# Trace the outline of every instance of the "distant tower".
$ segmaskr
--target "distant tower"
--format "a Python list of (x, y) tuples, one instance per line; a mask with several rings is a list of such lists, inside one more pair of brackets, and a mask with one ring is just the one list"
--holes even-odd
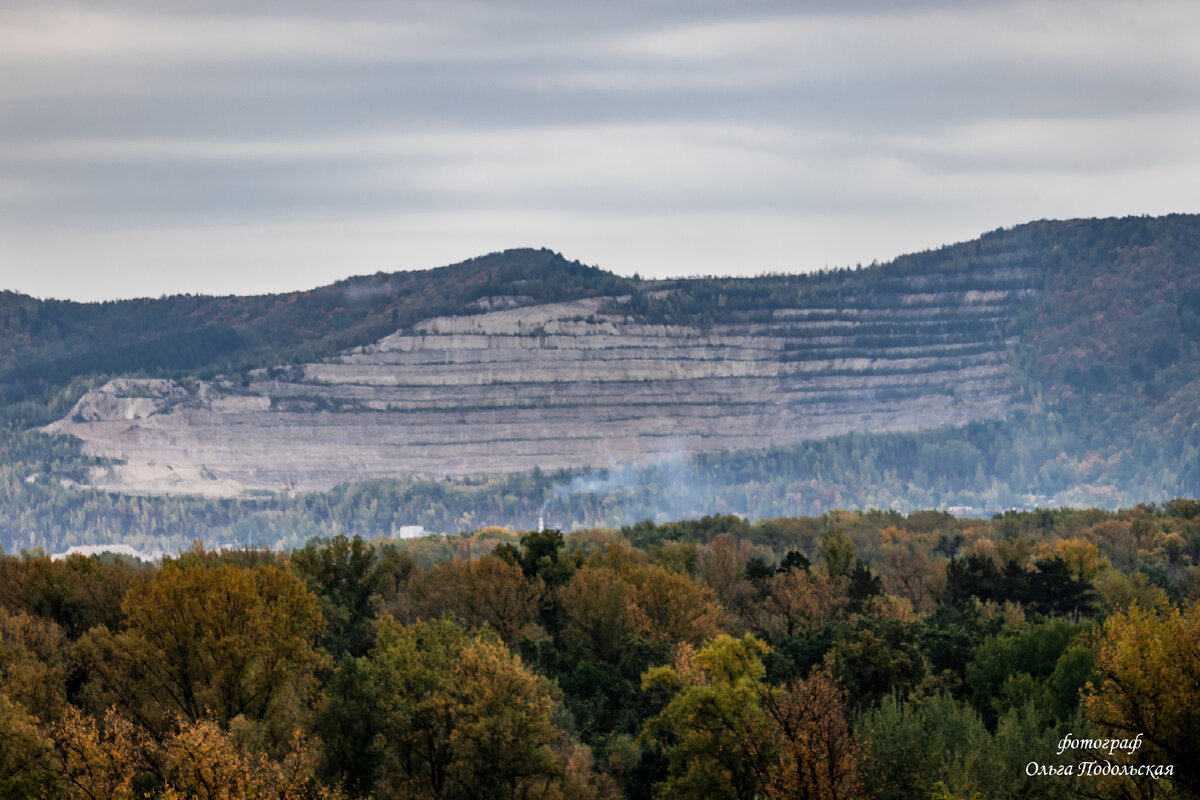
[(544, 515), (540, 514), (538, 522), (538, 531), (539, 533), (544, 531)]

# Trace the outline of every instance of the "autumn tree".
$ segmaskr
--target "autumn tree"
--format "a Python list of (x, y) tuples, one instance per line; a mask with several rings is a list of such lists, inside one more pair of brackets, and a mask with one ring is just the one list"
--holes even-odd
[(727, 630), (735, 630), (740, 633), (753, 626), (747, 619), (753, 617), (760, 601), (754, 585), (746, 577), (747, 567), (753, 558), (753, 548), (749, 540), (737, 538), (731, 533), (721, 533), (699, 551), (697, 574), (700, 580), (714, 592), (722, 608), (728, 612), (722, 626)]
[(662, 711), (647, 721), (642, 738), (665, 748), (670, 764), (668, 778), (658, 786), (658, 797), (670, 800), (727, 798), (734, 800), (801, 798), (805, 800), (848, 800), (861, 796), (855, 766), (856, 749), (845, 717), (842, 694), (832, 676), (824, 670), (782, 689), (768, 684), (762, 658), (769, 648), (748, 634), (741, 639), (719, 636), (698, 652), (687, 646), (678, 649), (673, 666), (650, 669), (643, 678), (646, 689), (670, 697)]
[(278, 760), (269, 759), (265, 754), (245, 748), (239, 743), (237, 732), (223, 729), (210, 719), (184, 724), (155, 749), (154, 757), (161, 764), (165, 777), (159, 800), (336, 800), (342, 796), (337, 790), (315, 785), (312, 777), (316, 754), (310, 743), (302, 737), (294, 738)]
[(20, 559), (0, 557), (0, 605), (14, 611), (22, 611), (54, 622), (73, 640), (91, 628), (103, 624), (115, 629), (121, 618), (121, 602), (130, 585), (146, 569), (125, 562), (76, 555), (60, 560), (42, 558)]
[(884, 573), (884, 585), (890, 592), (909, 599), (915, 609), (924, 612), (932, 611), (936, 606), (936, 599), (944, 579), (944, 566), (933, 562), (926, 548), (914, 541), (899, 541), (885, 544), (884, 551), (887, 567)]
[(705, 587), (687, 576), (676, 573), (659, 566), (648, 566), (633, 571), (628, 578), (634, 587), (630, 616), (638, 632), (651, 643), (665, 649), (679, 642), (699, 643), (716, 635), (720, 630), (720, 609), (713, 594)]
[(19, 800), (44, 796), (44, 791), (52, 784), (52, 778), (49, 741), (38, 728), (37, 722), (20, 703), (12, 701), (5, 692), (0, 691), (0, 797)]
[(763, 695), (767, 692), (762, 658), (768, 648), (749, 634), (738, 640), (723, 634), (698, 652), (686, 645), (677, 650), (674, 666), (651, 669), (643, 678), (644, 688), (671, 696), (663, 711), (647, 721), (642, 738), (665, 749), (671, 767), (666, 781), (659, 785), (657, 796), (666, 800), (751, 800), (759, 796), (771, 766), (778, 761), (779, 747), (773, 724), (761, 706)]
[(781, 743), (779, 762), (767, 772), (767, 793), (769, 797), (803, 800), (849, 800), (864, 796), (857, 773), (858, 753), (845, 713), (844, 694), (828, 670), (820, 669), (804, 680), (798, 680), (782, 690), (769, 691), (764, 697), (764, 708), (778, 729)]
[(448, 618), (405, 626), (387, 622), (380, 627), (378, 648), (370, 656), (368, 669), (381, 716), (382, 768), (377, 790), (382, 797), (469, 799), (550, 798), (558, 795), (566, 772), (562, 748), (564, 736), (551, 720), (554, 705), (549, 684), (525, 668), (494, 634), (486, 630), (471, 634)]
[(611, 545), (590, 559), (558, 593), (565, 615), (564, 639), (567, 646), (580, 655), (591, 660), (615, 663), (641, 643), (665, 658), (675, 644), (682, 642), (698, 643), (718, 634), (720, 610), (712, 590), (687, 576), (656, 565), (646, 565), (644, 556), (628, 547)]
[(761, 630), (774, 637), (791, 637), (802, 631), (818, 628), (838, 618), (849, 603), (844, 582), (829, 579), (823, 570), (797, 569), (782, 570), (766, 581)]
[(21, 704), (24, 709), (45, 722), (57, 717), (66, 701), (67, 679), (70, 669), (71, 647), (60, 627), (52, 621), (34, 616), (21, 611), (10, 613), (0, 607), (0, 689), (12, 700)]
[(1147, 610), (1135, 605), (1108, 618), (1094, 641), (1096, 664), (1102, 679), (1085, 698), (1086, 715), (1103, 729), (1126, 739), (1142, 734), (1144, 743), (1134, 754), (1138, 764), (1173, 764), (1174, 782), (1180, 797), (1200, 797), (1200, 705), (1196, 704), (1200, 693), (1200, 602), (1194, 602), (1182, 610), (1165, 604)]
[(544, 588), (542, 582), (529, 579), (518, 564), (496, 556), (487, 556), (469, 561), (456, 560), (433, 568), (415, 579), (411, 591), (415, 618), (434, 618), (449, 613), (471, 629), (486, 624), (511, 646), (524, 639), (537, 640), (545, 636), (538, 622), (540, 601)]
[(98, 720), (88, 716), (72, 706), (49, 728), (49, 737), (53, 744), (53, 758), (56, 783), (69, 800), (132, 800), (145, 796), (144, 787), (134, 786), (141, 776), (143, 780), (151, 774), (152, 766), (147, 758), (146, 737), (133, 723), (111, 708)]
[(566, 620), (563, 635), (564, 643), (576, 657), (598, 662), (617, 663), (630, 645), (634, 632), (626, 610), (631, 602), (632, 587), (611, 568), (587, 565), (578, 570), (572, 577), (571, 581), (558, 592)]
[(80, 641), (80, 652), (92, 678), (87, 693), (95, 709), (117, 706), (145, 729), (161, 736), (173, 727), (175, 716), (188, 724), (210, 718), (225, 727), (238, 716), (258, 726), (266, 746), (287, 742), (314, 700), (316, 686), (314, 672), (324, 659), (314, 648), (323, 626), (315, 598), (294, 575), (272, 565), (250, 569), (198, 560), (193, 563), (166, 562), (151, 580), (132, 586), (123, 603), (125, 629), (113, 633), (105, 627), (96, 628)]
[(315, 755), (302, 737), (293, 738), (276, 761), (244, 745), (235, 723), (234, 730), (224, 729), (211, 720), (183, 722), (162, 738), (155, 738), (111, 708), (99, 720), (86, 716), (72, 706), (50, 729), (57, 790), (68, 800), (138, 800), (149, 797), (158, 800), (337, 800), (341, 795), (334, 790), (316, 786), (311, 777)]
[(557, 593), (565, 619), (559, 642), (569, 659), (563, 659), (559, 682), (567, 694), (567, 704), (585, 741), (602, 746), (611, 734), (633, 735), (640, 729), (642, 716), (648, 712), (640, 687), (640, 676), (649, 666), (666, 660), (677, 642), (698, 644), (719, 633), (720, 610), (709, 588), (687, 576), (647, 562), (641, 553), (626, 546), (610, 545), (590, 558)]

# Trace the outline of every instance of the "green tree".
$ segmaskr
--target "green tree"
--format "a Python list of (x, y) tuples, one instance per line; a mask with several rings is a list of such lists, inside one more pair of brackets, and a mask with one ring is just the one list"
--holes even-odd
[(529, 579), (540, 578), (548, 587), (554, 587), (564, 584), (570, 577), (574, 569), (574, 564), (563, 555), (564, 540), (561, 531), (549, 529), (542, 531), (526, 533), (520, 540), (521, 550), (518, 562)]
[(371, 622), (378, 610), (384, 576), (376, 570), (377, 560), (374, 548), (357, 535), (351, 539), (341, 534), (329, 541), (311, 541), (302, 549), (294, 551), (291, 556), (291, 565), (307, 586), (319, 599), (320, 609), (327, 626), (322, 641), (323, 647), (336, 657), (345, 652), (356, 657), (364, 654), (371, 645), (373, 633)]
[(844, 627), (827, 657), (832, 670), (846, 690), (854, 708), (861, 708), (874, 702), (893, 692), (906, 693), (918, 685), (927, 672), (924, 657), (914, 644), (920, 629), (916, 623), (860, 617), (853, 628)]
[(642, 740), (665, 748), (670, 768), (656, 795), (665, 799), (752, 799), (849, 800), (860, 797), (857, 770), (857, 749), (846, 722), (842, 692), (826, 669), (783, 688), (768, 685), (762, 659), (768, 648), (748, 633), (742, 640), (720, 635), (698, 652), (685, 645), (678, 650), (674, 667), (660, 667), (647, 671), (642, 683), (651, 691), (668, 693), (666, 707), (645, 723)]
[(990, 741), (987, 730), (976, 712), (966, 704), (940, 693), (921, 705), (904, 702), (896, 696), (885, 697), (878, 706), (862, 715), (857, 722), (859, 738), (869, 742), (864, 760), (864, 783), (875, 800), (906, 800), (928, 796), (937, 782), (956, 795), (969, 796)]
[(382, 722), (376, 692), (376, 682), (371, 680), (371, 672), (367, 658), (353, 658), (345, 654), (324, 687), (325, 701), (314, 722), (314, 728), (322, 743), (322, 759), (317, 769), (320, 777), (329, 783), (342, 786), (352, 797), (364, 797), (370, 794), (379, 775), (383, 741), (380, 735)]
[[(1032, 701), (1044, 715), (1065, 719), (1073, 714), (1079, 702), (1079, 692), (1090, 675), (1085, 650), (1072, 647), (1086, 627), (1061, 620), (1049, 620), (1017, 633), (993, 637), (980, 646), (966, 669), (966, 682), (972, 693), (972, 702), (991, 727), (1009, 708), (1019, 708)], [(1059, 670), (1060, 662), (1068, 650), (1072, 653)]]
[(857, 548), (841, 529), (834, 529), (825, 533), (822, 540), (822, 552), (825, 569), (829, 577), (834, 579), (845, 576), (849, 576), (854, 565), (857, 554)]
[(50, 742), (39, 730), (35, 719), (17, 702), (12, 701), (4, 692), (0, 690), (0, 796), (14, 800), (43, 797), (53, 781), (53, 775), (50, 769)]
[(666, 800), (750, 800), (758, 796), (771, 766), (778, 761), (779, 748), (773, 724), (761, 704), (767, 690), (762, 659), (768, 648), (749, 634), (740, 639), (721, 635), (697, 653), (686, 647), (679, 649), (674, 666), (651, 669), (643, 678), (644, 688), (666, 692), (672, 697), (661, 713), (646, 722), (643, 738), (666, 749), (671, 769), (657, 796)]
[(557, 796), (567, 770), (558, 749), (564, 736), (551, 720), (554, 705), (549, 684), (524, 667), (489, 630), (471, 634), (447, 618), (404, 626), (387, 622), (380, 627), (378, 647), (369, 659), (369, 672), (381, 717), (382, 767), (377, 790), (382, 796), (500, 800)]
[(656, 796), (668, 800), (714, 799), (748, 800), (755, 798), (817, 800), (848, 800), (861, 796), (856, 769), (856, 749), (845, 718), (842, 693), (826, 670), (781, 689), (767, 684), (762, 658), (769, 649), (751, 635), (736, 639), (722, 634), (698, 652), (685, 645), (678, 650), (674, 666), (651, 669), (642, 679), (647, 690), (666, 693), (670, 698), (661, 712), (647, 721), (641, 738), (665, 749), (670, 769)]
[(1024, 799), (1031, 800), (1064, 800), (1080, 796), (1073, 781), (1026, 775), (1026, 767), (1031, 760), (1042, 764), (1069, 763), (1070, 755), (1059, 758), (1057, 742), (1068, 729), (1083, 737), (1091, 733), (1078, 711), (1063, 727), (1058, 727), (1037, 712), (1032, 703), (1009, 710), (999, 718), (995, 734), (990, 733), (978, 713), (969, 705), (942, 692), (918, 702), (889, 697), (860, 717), (857, 723), (859, 738), (869, 743), (862, 767), (865, 786), (874, 800), (905, 800), (933, 796), (990, 800)]

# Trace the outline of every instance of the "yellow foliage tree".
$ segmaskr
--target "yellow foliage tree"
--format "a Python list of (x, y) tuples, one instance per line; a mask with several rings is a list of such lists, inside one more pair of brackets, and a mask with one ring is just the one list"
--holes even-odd
[(766, 782), (769, 796), (776, 798), (800, 798), (804, 800), (848, 800), (862, 796), (862, 789), (857, 775), (858, 751), (844, 712), (845, 702), (844, 694), (828, 669), (822, 669), (780, 691), (768, 692), (764, 698), (764, 708), (777, 727), (781, 742), (779, 762), (768, 770)]
[(226, 728), (236, 717), (257, 725), (263, 747), (286, 745), (316, 699), (315, 671), (326, 659), (313, 647), (324, 626), (315, 599), (297, 577), (272, 565), (249, 568), (203, 561), (184, 566), (169, 561), (148, 582), (134, 585), (124, 599), (126, 629), (116, 634), (101, 626), (82, 638), (78, 648), (92, 676), (88, 694), (95, 709), (115, 706), (150, 733), (161, 736), (173, 729), (176, 716), (186, 724), (211, 719)]
[(849, 602), (844, 581), (830, 579), (823, 570), (792, 569), (776, 575), (769, 579), (765, 587), (766, 597), (761, 609), (766, 613), (761, 628), (776, 636), (792, 636), (802, 631), (818, 628), (840, 616)]
[(628, 649), (638, 642), (655, 645), (665, 654), (678, 642), (698, 643), (716, 635), (720, 630), (720, 610), (710, 589), (689, 577), (656, 565), (650, 566), (629, 562), (609, 566), (613, 559), (606, 559), (600, 564), (581, 567), (558, 592), (567, 620), (565, 637), (579, 653), (588, 659), (616, 663)]
[(312, 780), (314, 757), (306, 740), (296, 736), (278, 761), (239, 745), (237, 732), (225, 730), (210, 720), (182, 722), (164, 737), (154, 738), (112, 708), (98, 721), (69, 706), (60, 720), (49, 728), (56, 761), (55, 770), (61, 792), (68, 800), (245, 800), (337, 800), (339, 793), (316, 787)]
[(1172, 764), (1178, 797), (1200, 797), (1200, 676), (1200, 603), (1194, 603), (1182, 610), (1164, 603), (1148, 610), (1134, 605), (1125, 612), (1109, 617), (1094, 643), (1098, 670), (1103, 677), (1099, 686), (1090, 686), (1084, 705), (1088, 717), (1103, 729), (1126, 739), (1142, 734), (1144, 744), (1133, 754), (1137, 764)]

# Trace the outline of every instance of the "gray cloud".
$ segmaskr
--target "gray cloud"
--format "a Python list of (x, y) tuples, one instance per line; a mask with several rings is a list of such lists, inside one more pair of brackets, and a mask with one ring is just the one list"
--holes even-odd
[(527, 0), (509, 3), (104, 2), (80, 5), (10, 2), (0, 15), (0, 288), (87, 298), (183, 291), (263, 291), (302, 287), (380, 269), (430, 267), (508, 246), (548, 246), (616, 271), (658, 274), (794, 271), (887, 258), (1034, 218), (1200, 211), (1200, 52), (1200, 6), (1191, 2), (888, 2), (572, 4)]

